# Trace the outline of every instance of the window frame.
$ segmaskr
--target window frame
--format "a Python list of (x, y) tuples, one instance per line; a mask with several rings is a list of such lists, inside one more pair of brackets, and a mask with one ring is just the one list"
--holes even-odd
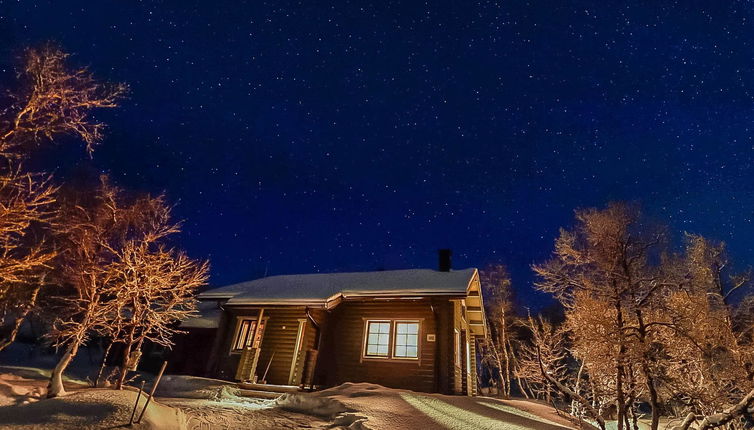
[[(362, 318), (363, 322), (363, 331), (360, 363), (365, 360), (372, 361), (401, 362), (415, 362), (420, 363), (422, 351), (422, 340), (423, 318), (400, 318), (396, 319), (392, 318)], [(417, 341), (417, 357), (395, 357), (395, 350), (397, 339), (397, 323), (414, 323), (418, 324)], [(372, 322), (377, 323), (389, 323), (389, 331), (388, 335), (389, 339), (387, 356), (367, 355), (369, 327)]]
[[(244, 322), (248, 321), (256, 325), (258, 320), (258, 316), (236, 316), (237, 320), (236, 325), (233, 336), (230, 343), (230, 354), (238, 354), (242, 353), (245, 347), (240, 349), (236, 349), (237, 343), (238, 342), (241, 330), (244, 324)], [(264, 333), (266, 329), (268, 317), (262, 317), (260, 338), (259, 343), (260, 348), (263, 341)], [(249, 334), (247, 332), (247, 337)]]
[[(420, 356), (421, 334), (421, 322), (418, 320), (393, 320), (393, 330), (392, 343), (391, 358), (397, 360), (419, 360)], [(397, 325), (400, 323), (417, 324), (417, 330), (416, 337), (417, 341), (416, 348), (416, 357), (411, 357), (407, 356), (405, 357), (395, 356), (395, 350), (397, 346), (397, 335), (398, 337)]]
[[(363, 358), (374, 359), (389, 359), (391, 356), (391, 337), (394, 331), (392, 323), (392, 320), (386, 319), (369, 319), (365, 320), (363, 341), (362, 356)], [(368, 340), (369, 336), (369, 328), (372, 323), (388, 323), (388, 342), (387, 344), (388, 350), (386, 355), (369, 355), (367, 352), (369, 344)]]

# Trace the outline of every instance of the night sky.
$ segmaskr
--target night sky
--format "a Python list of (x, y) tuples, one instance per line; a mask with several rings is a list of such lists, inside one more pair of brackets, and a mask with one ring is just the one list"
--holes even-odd
[(750, 2), (648, 2), (575, 1), (425, 2), (98, 1), (0, 1), (0, 86), (13, 83), (13, 64), (23, 47), (54, 39), (103, 79), (127, 82), (132, 90), (120, 109), (97, 114), (110, 125), (107, 138), (89, 161), (82, 146), (62, 145), (36, 154), (62, 181), (83, 166), (109, 173), (118, 185), (140, 191), (165, 192), (185, 224), (179, 243), (193, 256), (211, 259), (213, 286), (246, 280), (269, 274), (436, 267), (436, 248), (453, 248), (455, 268), (502, 262), (510, 267), (515, 287), (525, 305), (540, 306), (547, 300), (531, 291), (530, 264), (548, 257), (559, 228), (571, 224), (574, 208), (622, 200), (639, 201), (649, 214), (669, 222), (675, 231), (692, 231), (728, 242), (734, 257), (743, 264), (754, 262), (752, 247), (754, 204), (754, 142), (754, 5)]

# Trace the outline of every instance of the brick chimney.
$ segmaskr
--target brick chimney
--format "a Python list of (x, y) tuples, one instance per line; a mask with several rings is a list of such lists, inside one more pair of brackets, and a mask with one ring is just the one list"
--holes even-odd
[(452, 251), (451, 249), (438, 249), (438, 270), (442, 272), (449, 272), (452, 267), (451, 261)]

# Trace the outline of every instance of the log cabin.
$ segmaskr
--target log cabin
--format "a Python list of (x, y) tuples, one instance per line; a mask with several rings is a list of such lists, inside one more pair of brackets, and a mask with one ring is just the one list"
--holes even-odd
[(273, 276), (209, 290), (199, 295), (201, 315), (183, 322), (185, 333), (172, 351), (172, 372), (255, 383), (315, 388), (333, 386), (346, 382), (370, 382), (388, 387), (449, 394), (475, 395), (477, 366), (476, 341), (487, 334), (478, 270), (474, 268), (450, 270), (449, 251), (442, 250), (439, 270), (423, 269)]

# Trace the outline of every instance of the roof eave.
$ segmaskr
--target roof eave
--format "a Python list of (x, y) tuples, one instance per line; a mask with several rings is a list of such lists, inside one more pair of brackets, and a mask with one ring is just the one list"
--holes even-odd
[(227, 307), (244, 306), (272, 306), (276, 305), (285, 306), (296, 306), (319, 307), (325, 307), (327, 302), (317, 299), (308, 300), (294, 299), (232, 299), (223, 305)]

